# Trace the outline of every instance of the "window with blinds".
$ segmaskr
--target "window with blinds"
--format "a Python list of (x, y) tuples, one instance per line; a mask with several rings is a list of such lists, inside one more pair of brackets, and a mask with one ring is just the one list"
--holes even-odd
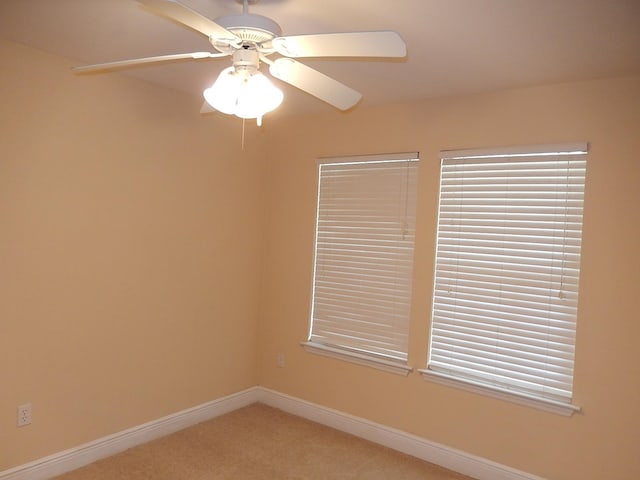
[(453, 151), (442, 152), (439, 209), (433, 306), (427, 373), (551, 403), (571, 405), (580, 256), (587, 144), (576, 144), (533, 148)]
[(406, 362), (411, 296), (415, 226), (415, 213), (418, 155), (414, 153), (392, 155), (327, 159), (318, 162), (318, 186), (315, 255), (310, 334), (308, 344), (327, 347), (333, 351), (355, 354), (351, 358), (376, 358), (389, 362)]

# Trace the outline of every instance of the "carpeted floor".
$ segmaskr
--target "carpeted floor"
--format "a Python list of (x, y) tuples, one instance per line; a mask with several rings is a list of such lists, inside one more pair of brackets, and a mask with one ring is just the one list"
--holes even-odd
[(375, 444), (260, 404), (255, 404), (126, 451), (56, 478), (55, 480), (213, 480), (329, 480), (333, 479), (362, 480), (463, 480), (469, 478)]

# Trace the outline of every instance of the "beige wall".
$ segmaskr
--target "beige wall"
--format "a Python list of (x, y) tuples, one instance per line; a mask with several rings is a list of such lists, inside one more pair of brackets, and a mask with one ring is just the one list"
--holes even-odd
[[(640, 478), (638, 443), (640, 439), (640, 384), (638, 296), (640, 292), (640, 213), (640, 78), (625, 79), (524, 89), (450, 99), (439, 99), (418, 104), (355, 111), (351, 115), (298, 118), (278, 125), (269, 148), (268, 188), (270, 207), (267, 230), (260, 344), (259, 378), (266, 387), (388, 425), (545, 478), (570, 480)], [(415, 372), (406, 378), (304, 352), (300, 345), (307, 335), (310, 297), (316, 179), (315, 159), (322, 156), (410, 151), (421, 152), (413, 309), (410, 334), (410, 366), (424, 368), (430, 309), (439, 166), (438, 150), (576, 141), (590, 141), (587, 178), (574, 397), (584, 412), (569, 418), (430, 383)], [(286, 368), (276, 368), (277, 352), (285, 353)]]
[[(250, 128), (246, 151), (240, 149), (240, 122), (215, 116), (202, 119), (198, 114), (199, 100), (118, 75), (72, 76), (69, 62), (10, 43), (0, 41), (0, 99), (0, 448), (0, 471), (258, 384), (378, 422), (550, 479), (628, 479), (640, 476), (637, 447), (640, 436), (640, 369), (636, 353), (640, 330), (638, 319), (640, 168), (640, 77), (527, 89), (313, 117), (273, 119), (259, 132)], [(417, 368), (424, 367), (432, 276), (438, 176), (437, 152), (441, 149), (579, 141), (590, 141), (576, 363), (575, 396), (584, 413), (567, 418), (429, 383), (414, 372), (406, 378), (306, 353), (299, 345), (307, 334), (315, 204), (315, 158), (322, 156), (419, 150), (422, 157), (410, 350), (410, 364)], [(35, 422), (27, 428), (15, 428), (15, 405), (32, 401)], [(286, 367), (276, 368), (276, 353), (285, 353)]]
[[(0, 471), (255, 385), (256, 325), (261, 251), (262, 141), (250, 127), (245, 153), (240, 150), (241, 124), (217, 118), (201, 118), (199, 100), (117, 75), (74, 76), (69, 70), (70, 63), (11, 43), (0, 42), (0, 305)], [(33, 405), (33, 425), (16, 429), (16, 406), (29, 400)]]

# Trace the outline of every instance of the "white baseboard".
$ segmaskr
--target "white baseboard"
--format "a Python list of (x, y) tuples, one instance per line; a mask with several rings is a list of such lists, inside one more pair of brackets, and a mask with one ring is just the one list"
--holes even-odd
[(248, 389), (156, 420), (14, 468), (0, 472), (0, 480), (45, 480), (133, 447), (251, 404), (258, 402), (382, 445), (480, 480), (539, 480), (543, 479), (470, 454), (441, 445), (402, 431), (262, 387), (253, 387)]
[(427, 440), (420, 437), (361, 418), (264, 388), (260, 387), (257, 392), (259, 402), (307, 419), (359, 437), (469, 476), (479, 480), (543, 480), (542, 478)]
[(146, 423), (53, 455), (7, 470), (0, 472), (0, 480), (44, 480), (81, 467), (103, 458), (113, 455), (135, 446), (172, 433), (256, 402), (258, 398), (258, 387), (254, 387), (147, 423)]

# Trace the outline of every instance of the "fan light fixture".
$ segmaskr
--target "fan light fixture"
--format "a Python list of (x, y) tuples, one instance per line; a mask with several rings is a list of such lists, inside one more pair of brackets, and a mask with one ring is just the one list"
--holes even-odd
[(244, 119), (251, 119), (256, 118), (259, 126), (261, 124), (262, 116), (278, 107), (283, 100), (283, 93), (271, 83), (267, 77), (258, 71), (258, 57), (257, 52), (249, 50), (240, 50), (234, 54), (234, 65), (223, 70), (212, 86), (203, 91), (203, 96), (210, 106), (223, 113), (237, 116)]

